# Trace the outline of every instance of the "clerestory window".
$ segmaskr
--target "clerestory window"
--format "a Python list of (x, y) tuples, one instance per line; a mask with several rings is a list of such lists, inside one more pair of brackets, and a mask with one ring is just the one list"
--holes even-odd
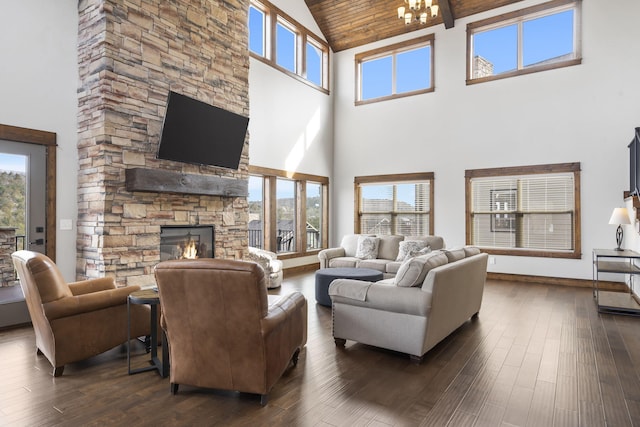
[(581, 0), (556, 0), (474, 23), (467, 24), (467, 84), (482, 82), (579, 64), (581, 63), (580, 22), (580, 12)]
[(265, 0), (252, 0), (249, 7), (249, 51), (251, 56), (325, 93), (329, 94), (329, 47), (326, 42), (272, 4)]
[(434, 90), (433, 66), (434, 50), (434, 35), (430, 35), (423, 37), (355, 55), (357, 80), (356, 89), (356, 105), (414, 95), (430, 92)]

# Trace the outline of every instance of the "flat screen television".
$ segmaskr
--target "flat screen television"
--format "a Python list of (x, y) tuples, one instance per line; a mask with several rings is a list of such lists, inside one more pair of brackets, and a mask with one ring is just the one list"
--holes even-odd
[(195, 164), (209, 165), (232, 169), (238, 169), (247, 130), (249, 118), (208, 104), (175, 92), (170, 91), (158, 151), (156, 158)]
[(640, 196), (640, 131), (640, 127), (635, 127), (635, 134), (634, 138), (628, 146), (629, 147), (630, 161), (630, 179), (629, 194), (631, 195)]

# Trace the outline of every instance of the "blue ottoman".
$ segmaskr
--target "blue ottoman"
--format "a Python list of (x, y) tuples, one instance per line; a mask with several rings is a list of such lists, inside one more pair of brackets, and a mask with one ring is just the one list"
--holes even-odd
[(331, 300), (328, 294), (328, 288), (332, 281), (339, 278), (360, 280), (373, 282), (383, 279), (383, 273), (377, 270), (364, 268), (324, 268), (316, 271), (315, 276), (315, 294), (317, 303), (324, 306), (331, 307)]

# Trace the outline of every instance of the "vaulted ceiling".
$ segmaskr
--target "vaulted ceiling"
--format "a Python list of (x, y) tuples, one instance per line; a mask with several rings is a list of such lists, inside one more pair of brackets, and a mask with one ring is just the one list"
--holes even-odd
[(452, 28), (456, 23), (456, 19), (468, 16), (517, 2), (522, 0), (433, 0), (433, 4), (438, 4), (440, 9), (438, 16), (433, 19), (429, 18), (427, 24), (412, 23), (406, 26), (397, 16), (397, 7), (405, 5), (404, 0), (305, 0), (306, 3), (333, 51), (336, 52), (395, 36), (407, 33), (431, 26), (444, 24), (445, 28)]

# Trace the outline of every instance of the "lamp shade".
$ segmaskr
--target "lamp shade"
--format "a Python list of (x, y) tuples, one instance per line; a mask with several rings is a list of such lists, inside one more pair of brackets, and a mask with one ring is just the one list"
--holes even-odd
[(614, 225), (627, 224), (631, 224), (628, 212), (626, 208), (614, 208), (613, 212), (609, 221), (609, 224)]

